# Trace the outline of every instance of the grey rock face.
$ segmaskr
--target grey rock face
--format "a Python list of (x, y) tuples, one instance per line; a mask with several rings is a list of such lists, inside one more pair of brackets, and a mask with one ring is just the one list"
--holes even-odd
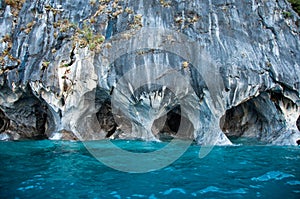
[(25, 2), (20, 9), (13, 5), (7, 5), (1, 0), (0, 13), (0, 36), (2, 40), (0, 47), (0, 139), (18, 139), (47, 137), (53, 139), (74, 139), (89, 140), (110, 138), (156, 140), (172, 137), (195, 139), (199, 144), (207, 145), (218, 144), (230, 144), (228, 137), (252, 137), (265, 143), (295, 145), (300, 136), (297, 126), (297, 119), (300, 115), (300, 62), (299, 17), (285, 0), (272, 1), (234, 0), (185, 1), (177, 0), (166, 2), (155, 0), (93, 1), (70, 0), (60, 1), (39, 0)]

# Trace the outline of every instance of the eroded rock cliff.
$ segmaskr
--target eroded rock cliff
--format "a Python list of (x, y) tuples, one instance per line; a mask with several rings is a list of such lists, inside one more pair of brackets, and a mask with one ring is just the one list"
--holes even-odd
[(0, 47), (0, 138), (16, 140), (29, 138), (74, 139), (88, 140), (93, 139), (117, 138), (153, 140), (166, 139), (174, 137), (194, 139), (200, 144), (230, 144), (228, 137), (251, 137), (266, 143), (295, 145), (300, 137), (296, 122), (300, 114), (300, 55), (299, 51), (300, 45), (299, 34), (300, 18), (287, 1), (281, 0), (200, 0), (190, 1), (176, 0), (170, 1), (148, 0), (92, 0), (88, 1), (76, 0), (55, 1), (57, 0), (16, 1), (2, 0), (0, 4), (0, 35), (2, 39)]

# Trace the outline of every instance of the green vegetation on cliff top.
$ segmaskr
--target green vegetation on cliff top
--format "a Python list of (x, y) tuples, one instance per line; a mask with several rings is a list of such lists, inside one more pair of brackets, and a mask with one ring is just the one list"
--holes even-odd
[(298, 14), (299, 16), (300, 14), (300, 0), (288, 0), (291, 4), (293, 8)]

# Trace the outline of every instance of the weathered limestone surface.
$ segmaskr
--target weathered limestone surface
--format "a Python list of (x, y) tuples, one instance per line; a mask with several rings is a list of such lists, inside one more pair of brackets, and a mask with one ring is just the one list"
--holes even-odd
[(73, 139), (90, 140), (110, 138), (156, 140), (174, 137), (194, 139), (200, 144), (232, 144), (227, 137), (251, 137), (266, 143), (282, 145), (295, 145), (300, 136), (299, 128), (300, 102), (300, 40), (299, 35), (300, 19), (286, 0), (198, 0), (192, 1), (174, 0), (170, 1), (148, 0), (99, 1), (67, 0), (28, 0), (19, 6), (7, 4), (1, 0), (0, 7), (0, 53), (0, 140), (34, 139), (46, 138), (55, 139)]

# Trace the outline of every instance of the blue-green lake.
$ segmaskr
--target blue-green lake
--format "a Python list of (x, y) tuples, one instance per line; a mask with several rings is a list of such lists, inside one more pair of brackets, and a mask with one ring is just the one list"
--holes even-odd
[[(245, 145), (216, 147), (205, 157), (200, 159), (198, 155), (201, 147), (194, 144), (190, 146), (183, 156), (169, 166), (159, 170), (141, 174), (121, 172), (110, 168), (100, 162), (91, 155), (82, 142), (53, 141), (46, 140), (42, 141), (0, 142), (0, 198), (148, 198), (152, 199), (159, 198), (280, 198), (300, 198), (300, 147), (260, 146), (250, 146)], [(162, 148), (164, 143), (133, 141), (115, 141), (116, 145), (125, 147), (126, 150), (147, 152)], [(100, 149), (106, 146), (100, 141), (95, 144)]]

